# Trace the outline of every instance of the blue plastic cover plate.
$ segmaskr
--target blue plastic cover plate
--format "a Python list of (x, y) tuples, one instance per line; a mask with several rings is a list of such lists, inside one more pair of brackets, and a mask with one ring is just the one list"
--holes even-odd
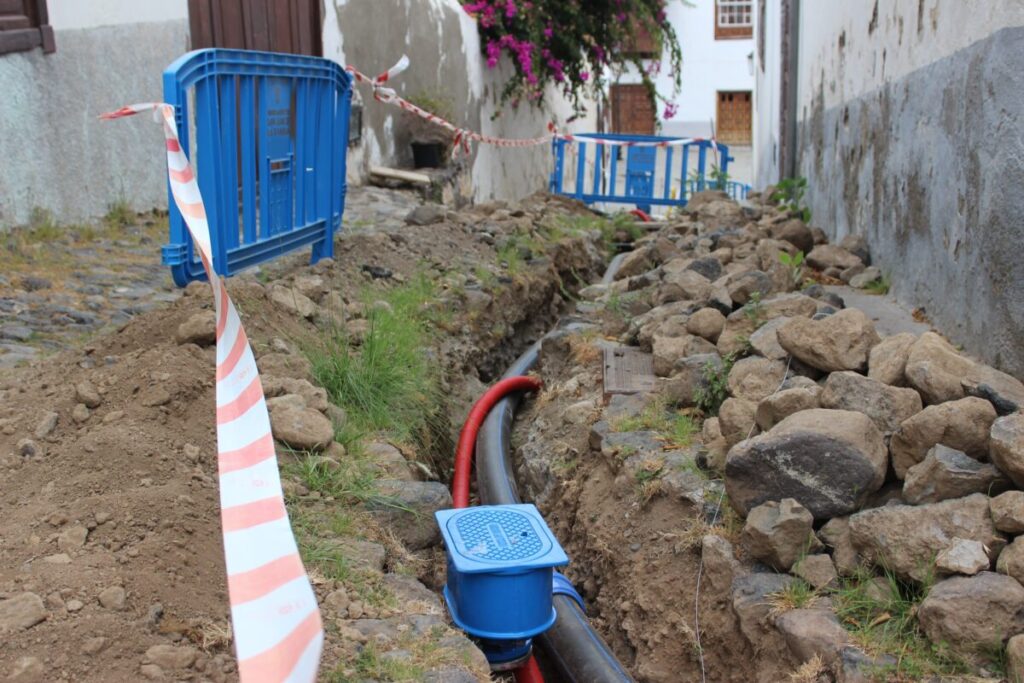
[(455, 569), (462, 573), (478, 573), (533, 569), (566, 565), (569, 559), (533, 504), (485, 506), (439, 511), (435, 515)]

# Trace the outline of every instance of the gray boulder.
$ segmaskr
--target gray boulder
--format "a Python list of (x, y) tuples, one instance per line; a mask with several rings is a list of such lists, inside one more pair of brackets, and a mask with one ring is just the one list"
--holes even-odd
[(918, 619), (922, 629), (929, 639), (936, 644), (944, 643), (965, 654), (971, 654), (1002, 647), (1009, 638), (1024, 631), (1024, 587), (1013, 578), (990, 572), (984, 572), (972, 577), (955, 577), (936, 583), (918, 609)]
[(734, 274), (729, 276), (726, 287), (729, 296), (735, 304), (746, 305), (756, 294), (762, 298), (766, 297), (773, 291), (773, 282), (771, 277), (765, 272), (758, 270), (753, 270)]
[(930, 449), (925, 459), (907, 470), (903, 488), (903, 497), (906, 502), (913, 504), (935, 503), (944, 500), (964, 497), (973, 493), (984, 493), (989, 494), (1005, 490), (1009, 486), (1009, 482), (993, 465), (980, 462), (968, 456), (964, 452), (938, 444)]
[(652, 350), (654, 371), (657, 376), (666, 377), (672, 374), (677, 363), (690, 356), (715, 353), (716, 347), (705, 339), (689, 334), (684, 334), (680, 336), (669, 336), (657, 335), (653, 337)]
[(878, 489), (884, 481), (888, 460), (882, 435), (869, 418), (859, 412), (813, 409), (794, 414), (781, 422), (767, 433), (740, 443), (732, 448), (726, 458), (725, 484), (731, 502), (741, 514), (766, 501), (793, 498), (809, 509), (816, 519), (826, 519), (850, 513), (862, 507), (869, 495)]
[(779, 360), (785, 359), (789, 354), (779, 343), (777, 333), (779, 329), (790, 321), (789, 317), (782, 316), (767, 322), (750, 335), (749, 340), (751, 346), (755, 352), (768, 359)]
[(748, 400), (734, 397), (725, 400), (720, 407), (718, 416), (721, 432), (723, 437), (730, 448), (736, 444), (756, 433), (755, 413), (757, 408), (757, 404)]
[(699, 273), (693, 270), (684, 270), (673, 273), (665, 273), (658, 289), (657, 302), (663, 304), (682, 300), (698, 302), (704, 302), (708, 300), (712, 291), (711, 281)]
[(779, 342), (783, 348), (795, 357), (810, 366), (828, 372), (847, 370), (861, 370), (867, 366), (869, 352), (880, 340), (872, 322), (859, 309), (845, 309), (822, 320), (794, 319), (777, 331)]
[(825, 270), (829, 268), (836, 268), (843, 270), (859, 265), (863, 265), (862, 259), (839, 246), (830, 244), (823, 244), (813, 248), (807, 255), (807, 263), (812, 267), (819, 270)]
[(446, 486), (438, 482), (428, 482), (393, 480), (379, 480), (377, 486), (379, 495), (366, 503), (366, 507), (375, 518), (387, 525), (410, 550), (418, 550), (435, 545), (440, 542), (440, 534), (434, 518), (434, 512), (452, 507), (451, 494)]
[(828, 609), (792, 609), (778, 616), (775, 621), (776, 627), (783, 636), (790, 651), (799, 662), (805, 662), (817, 657), (830, 666), (839, 660), (842, 652), (851, 642), (850, 634), (840, 625), (834, 613)]
[(832, 551), (832, 559), (838, 572), (846, 577), (855, 574), (861, 565), (861, 560), (851, 541), (848, 517), (837, 517), (830, 520), (818, 530), (818, 536)]
[(990, 510), (996, 529), (1002, 532), (1014, 535), (1024, 533), (1024, 491), (1009, 491), (990, 499)]
[(994, 464), (1009, 477), (1019, 487), (1024, 487), (1024, 414), (1019, 413), (998, 418), (991, 423), (989, 447), (989, 453)]
[(759, 402), (755, 416), (755, 420), (762, 431), (767, 431), (787, 417), (799, 412), (820, 407), (819, 398), (822, 390), (820, 386), (812, 382), (810, 386), (800, 386), (784, 389), (765, 398)]
[(1002, 574), (1008, 575), (1019, 582), (1024, 580), (1024, 538), (1018, 537), (1011, 542), (1000, 554), (997, 560), (997, 571)]
[(813, 515), (794, 499), (788, 498), (779, 502), (770, 501), (757, 506), (749, 511), (742, 533), (743, 543), (751, 557), (767, 564), (780, 571), (788, 571), (801, 556), (821, 546), (813, 531)]
[(814, 237), (809, 227), (802, 221), (798, 219), (792, 219), (781, 223), (772, 225), (769, 229), (769, 233), (772, 238), (789, 242), (798, 250), (808, 254), (814, 249)]
[[(983, 545), (977, 541), (959, 538), (955, 538), (949, 546), (938, 554), (936, 558), (936, 568), (938, 572), (945, 574), (958, 574), (972, 576), (983, 570), (989, 569), (991, 563)], [(1005, 549), (1000, 557), (1006, 554)]]
[(923, 409), (920, 396), (915, 390), (890, 386), (854, 372), (845, 371), (832, 373), (824, 384), (820, 399), (821, 407), (826, 408), (855, 411), (863, 413), (872, 419), (883, 434), (890, 434), (897, 430), (901, 423)]
[(727, 380), (728, 389), (733, 396), (751, 401), (758, 402), (776, 392), (782, 384), (786, 374), (786, 364), (776, 360), (754, 357), (750, 357), (738, 361), (733, 365)]
[(687, 331), (691, 334), (705, 339), (712, 343), (716, 343), (723, 330), (726, 322), (726, 318), (719, 310), (712, 308), (703, 308), (691, 315), (687, 321)]
[(911, 333), (901, 333), (881, 340), (870, 352), (868, 366), (868, 378), (893, 386), (905, 386), (905, 371), (911, 348), (917, 340), (917, 336)]
[(982, 494), (974, 494), (968, 497), (919, 506), (901, 505), (889, 505), (860, 512), (850, 516), (850, 531), (852, 544), (860, 556), (873, 563), (885, 566), (903, 578), (923, 581), (928, 575), (935, 556), (947, 548), (957, 538), (978, 541), (986, 547), (991, 558), (995, 558), (1005, 543), (1005, 539), (997, 533), (989, 513), (988, 498)]
[(932, 447), (940, 443), (964, 452), (971, 457), (981, 460), (987, 459), (989, 448), (989, 432), (996, 417), (995, 410), (988, 401), (972, 397), (931, 406), (904, 421), (892, 436), (890, 447), (894, 471), (899, 479), (904, 478), (908, 469), (923, 460)]
[(821, 553), (808, 555), (800, 559), (793, 565), (791, 572), (796, 576), (802, 579), (818, 591), (836, 587), (838, 583), (838, 572), (832, 558), (827, 554)]

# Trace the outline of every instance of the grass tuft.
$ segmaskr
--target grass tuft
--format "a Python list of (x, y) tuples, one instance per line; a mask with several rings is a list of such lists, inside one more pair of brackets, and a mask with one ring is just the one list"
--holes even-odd
[[(869, 571), (863, 570), (854, 576), (844, 579), (833, 597), (838, 617), (858, 645), (871, 655), (888, 654), (896, 659), (896, 665), (880, 667), (871, 674), (879, 681), (895, 681), (900, 683), (938, 677), (962, 675), (971, 673), (971, 663), (944, 646), (931, 643), (920, 629), (916, 618), (920, 604), (926, 597), (934, 581), (930, 576), (921, 584), (904, 581), (891, 572), (885, 571), (884, 582), (877, 582)], [(1001, 657), (980, 651), (982, 658), (989, 660), (989, 668), (1002, 669)]]
[(889, 278), (884, 275), (868, 284), (864, 289), (868, 292), (875, 295), (886, 295), (889, 293), (891, 285)]
[[(336, 327), (318, 344), (307, 350), (317, 383), (326, 389), (331, 401), (346, 410), (348, 420), (338, 431), (337, 439), (351, 449), (366, 435), (379, 434), (394, 442), (408, 444), (430, 459), (444, 460), (448, 469), (451, 440), (441, 387), (441, 372), (434, 358), (435, 329), (446, 322), (447, 313), (437, 307), (437, 286), (423, 274), (405, 284), (385, 291), (369, 290), (364, 294), (368, 327), (359, 347), (350, 342), (344, 327)], [(436, 462), (431, 462), (437, 472)]]
[(692, 415), (671, 409), (664, 398), (658, 398), (650, 402), (640, 414), (619, 419), (612, 425), (616, 432), (649, 431), (657, 432), (665, 441), (669, 445), (676, 448), (684, 448), (691, 445), (694, 435), (700, 431), (700, 424)]

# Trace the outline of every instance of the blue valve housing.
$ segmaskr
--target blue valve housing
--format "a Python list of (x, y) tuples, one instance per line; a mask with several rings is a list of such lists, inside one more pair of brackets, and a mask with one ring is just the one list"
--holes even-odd
[(516, 660), (529, 654), (531, 638), (550, 628), (556, 617), (552, 602), (553, 568), (566, 565), (569, 559), (533, 504), (485, 506), (435, 512), (446, 547), (447, 563), (447, 582), (444, 593), (449, 611), (456, 625), (470, 635), (483, 641), (484, 650), (493, 665)]

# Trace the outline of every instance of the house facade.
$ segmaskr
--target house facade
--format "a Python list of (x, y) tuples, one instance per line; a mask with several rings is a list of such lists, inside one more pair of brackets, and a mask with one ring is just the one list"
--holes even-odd
[(807, 0), (758, 0), (755, 103), (755, 186), (762, 187), (786, 177), (806, 176), (812, 220), (835, 240), (849, 234), (864, 236), (899, 302), (918, 309), (971, 352), (1013, 374), (1024, 374), (1024, 262), (1017, 257), (1024, 232), (1024, 65), (1024, 3), (951, 0), (854, 0), (833, 5), (827, 12)]
[(641, 35), (632, 47), (643, 58), (658, 93), (669, 99), (653, 101), (643, 83), (640, 72), (632, 68), (614, 77), (608, 91), (611, 131), (645, 134), (659, 134), (676, 137), (713, 137), (730, 145), (738, 163), (733, 166), (733, 176), (744, 182), (750, 182), (748, 147), (752, 139), (753, 97), (754, 0), (697, 0), (693, 3), (671, 2), (667, 5), (668, 18), (676, 30), (683, 55), (680, 92), (674, 94), (674, 75), (670, 72), (668, 55), (657, 54), (652, 42)]
[[(0, 7), (0, 130), (0, 230), (29, 222), (35, 211), (46, 210), (60, 222), (74, 222), (102, 216), (112, 202), (121, 201), (138, 210), (167, 206), (165, 169), (159, 152), (163, 143), (159, 127), (142, 123), (111, 124), (98, 121), (96, 116), (126, 104), (162, 99), (162, 70), (190, 48), (217, 47), (264, 50), (323, 56), (373, 75), (390, 68), (404, 53), (410, 57), (410, 69), (390, 84), (403, 96), (441, 98), (449, 105), (456, 124), (497, 137), (530, 138), (544, 135), (552, 118), (570, 132), (596, 129), (596, 110), (568, 125), (573, 109), (554, 88), (547, 95), (547, 110), (527, 106), (498, 112), (497, 97), (508, 71), (486, 68), (475, 23), (456, 0), (40, 0), (9, 0)], [(526, 149), (499, 149), (481, 146), (468, 161), (473, 199), (517, 198), (546, 187), (551, 165), (550, 147), (544, 145)], [(362, 105), (358, 143), (349, 150), (350, 183), (363, 181), (371, 165), (403, 166), (412, 158), (399, 109), (375, 102), (365, 86), (356, 86), (356, 99)]]

